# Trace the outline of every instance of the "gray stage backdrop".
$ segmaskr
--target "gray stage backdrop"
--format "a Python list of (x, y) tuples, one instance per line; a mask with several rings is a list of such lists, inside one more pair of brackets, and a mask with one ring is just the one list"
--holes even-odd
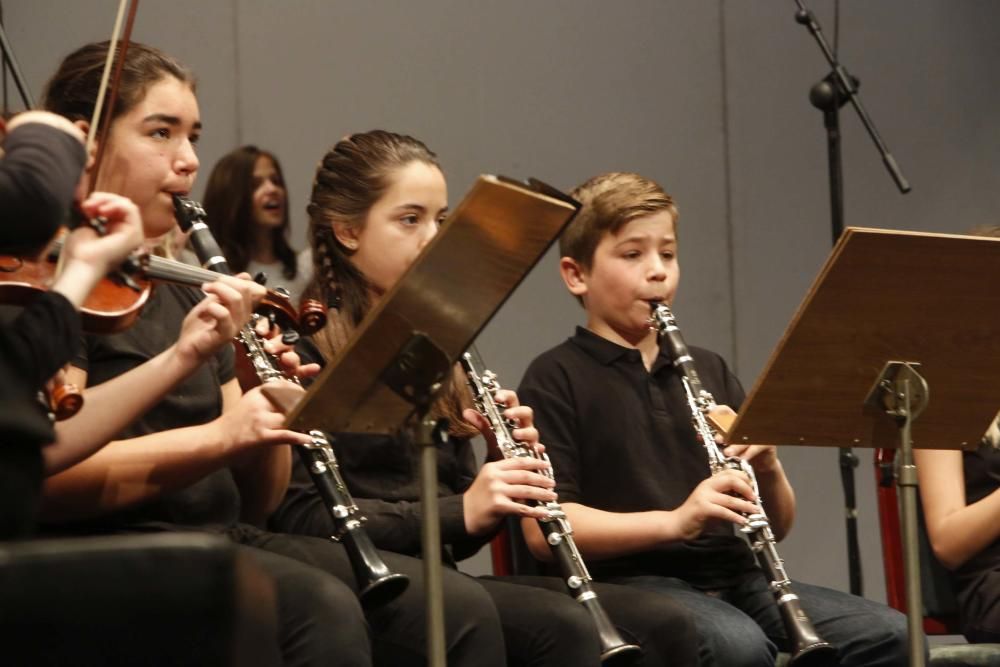
[[(592, 0), (423, 0), (175, 0), (142, 3), (134, 37), (174, 53), (197, 71), (205, 132), (200, 152), (204, 176), (221, 154), (242, 143), (255, 143), (277, 152), (288, 175), (296, 246), (304, 243), (305, 209), (314, 166), (328, 146), (346, 133), (379, 127), (411, 133), (436, 149), (446, 170), (454, 204), (479, 172), (538, 177), (567, 189), (599, 171), (634, 169), (660, 181), (679, 200), (683, 281), (675, 310), (690, 342), (716, 349), (729, 359), (749, 389), (831, 247), (822, 116), (807, 102), (807, 90), (828, 70), (809, 34), (793, 21), (793, 1), (655, 0), (612, 2)], [(847, 224), (958, 233), (977, 223), (1000, 223), (1000, 85), (1000, 3), (989, 0), (844, 0), (841, 7), (840, 56), (861, 81), (864, 100), (914, 187), (908, 196), (898, 194), (853, 112), (843, 113)], [(848, 587), (842, 503), (835, 451), (786, 448), (780, 452), (800, 499), (796, 527), (781, 548), (794, 577), (844, 590)], [(516, 385), (531, 358), (565, 338), (582, 315), (557, 278), (555, 253), (549, 254), (481, 335), (480, 349), (507, 385)], [(3, 3), (5, 25), (35, 94), (62, 55), (86, 41), (106, 38), (114, 12), (112, 1), (9, 0)], [(884, 590), (870, 451), (862, 451), (857, 479), (866, 595), (882, 601)], [(810, 0), (832, 41), (833, 2)], [(481, 573), (490, 567), (485, 550), (465, 568)], [(962, 326), (929, 319), (928, 326)]]

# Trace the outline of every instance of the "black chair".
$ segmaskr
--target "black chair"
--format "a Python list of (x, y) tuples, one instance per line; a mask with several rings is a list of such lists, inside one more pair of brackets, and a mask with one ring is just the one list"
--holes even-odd
[(271, 581), (227, 540), (212, 535), (169, 533), (152, 535), (44, 540), (0, 544), (0, 661), (5, 665), (277, 665), (275, 598)]

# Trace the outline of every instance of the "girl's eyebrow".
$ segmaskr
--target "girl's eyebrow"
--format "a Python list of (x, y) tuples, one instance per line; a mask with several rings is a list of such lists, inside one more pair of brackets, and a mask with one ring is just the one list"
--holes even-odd
[[(179, 117), (167, 114), (159, 113), (154, 113), (143, 118), (143, 123), (154, 122), (163, 123), (172, 126), (179, 126), (183, 123)], [(202, 130), (202, 124), (200, 120), (194, 123), (193, 128), (197, 130)]]

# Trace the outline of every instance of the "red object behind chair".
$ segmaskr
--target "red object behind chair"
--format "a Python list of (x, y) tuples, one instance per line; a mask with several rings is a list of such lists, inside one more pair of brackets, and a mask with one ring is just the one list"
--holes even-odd
[(507, 526), (504, 524), (490, 542), (491, 555), (493, 570), (493, 574), (497, 576), (509, 576), (514, 574), (514, 567), (509, 532)]
[[(893, 472), (894, 468), (895, 449), (875, 449), (875, 458), (877, 493), (886, 588), (887, 604), (906, 614), (906, 591), (898, 500)], [(943, 610), (933, 608), (937, 596), (931, 596), (935, 591), (927, 590), (931, 586), (951, 586), (947, 581), (941, 581), (943, 568), (934, 558), (929, 548), (924, 548), (923, 539), (920, 550), (921, 568), (921, 578), (924, 591), (924, 612), (923, 627), (927, 635), (961, 635), (957, 613), (951, 609)], [(919, 527), (922, 537), (925, 533), (921, 512)]]

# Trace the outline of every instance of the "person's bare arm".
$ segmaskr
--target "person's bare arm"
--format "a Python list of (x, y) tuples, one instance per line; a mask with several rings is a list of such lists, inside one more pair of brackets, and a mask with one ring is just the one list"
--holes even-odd
[(971, 505), (966, 505), (965, 484), (961, 451), (920, 449), (914, 452), (925, 519), (930, 544), (939, 561), (948, 569), (955, 569), (1000, 538), (1000, 488)]

